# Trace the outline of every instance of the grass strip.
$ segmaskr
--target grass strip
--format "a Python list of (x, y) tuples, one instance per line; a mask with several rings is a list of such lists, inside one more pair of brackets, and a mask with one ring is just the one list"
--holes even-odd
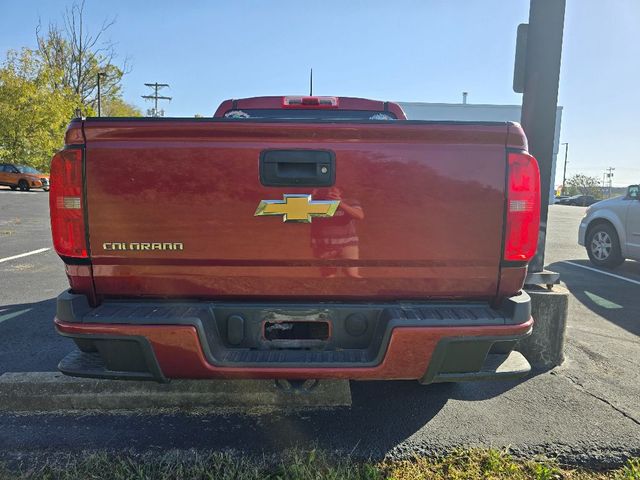
[(456, 450), (446, 455), (433, 457), (419, 457), (409, 460), (373, 462), (361, 462), (346, 458), (337, 458), (317, 450), (307, 452), (295, 451), (285, 453), (276, 460), (265, 457), (258, 459), (244, 457), (228, 453), (170, 452), (160, 454), (149, 453), (140, 455), (96, 453), (77, 455), (58, 455), (36, 465), (13, 465), (11, 469), (0, 466), (0, 480), (32, 479), (39, 480), (180, 480), (184, 479), (207, 480), (251, 480), (258, 479), (281, 480), (405, 480), (440, 479), (444, 480), (505, 479), (522, 480), (526, 479), (547, 480), (557, 479), (578, 480), (610, 479), (617, 480), (640, 480), (640, 459), (631, 460), (623, 467), (616, 470), (603, 472), (563, 467), (548, 459), (539, 458), (524, 460), (515, 458), (504, 450), (486, 449), (471, 449), (467, 450)]

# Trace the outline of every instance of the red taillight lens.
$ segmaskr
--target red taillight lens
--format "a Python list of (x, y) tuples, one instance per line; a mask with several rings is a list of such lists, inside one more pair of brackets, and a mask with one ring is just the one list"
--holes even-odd
[(321, 108), (338, 108), (338, 97), (325, 97), (303, 96), (290, 96), (288, 97), (283, 97), (283, 101), (282, 106), (286, 108), (306, 108), (310, 107)]
[(529, 261), (536, 252), (538, 240), (540, 219), (540, 176), (537, 162), (534, 157), (526, 153), (517, 153), (513, 152), (508, 154), (508, 174), (506, 227), (504, 253), (504, 260), (511, 261)]
[(78, 149), (68, 149), (56, 153), (52, 159), (50, 171), (50, 212), (53, 242), (55, 249), (60, 256), (83, 258), (88, 258), (85, 231), (82, 169), (82, 151)]

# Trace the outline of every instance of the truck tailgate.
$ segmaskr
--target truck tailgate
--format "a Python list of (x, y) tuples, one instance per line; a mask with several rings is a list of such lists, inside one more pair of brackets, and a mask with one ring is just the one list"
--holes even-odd
[[(496, 297), (500, 270), (505, 194), (507, 124), (437, 124), (424, 122), (370, 123), (261, 123), (186, 119), (94, 120), (84, 122), (88, 234), (96, 293), (105, 296), (146, 296), (199, 298), (357, 300), (449, 298), (484, 299)], [(330, 152), (335, 161), (335, 184), (328, 186), (263, 186), (260, 177), (261, 153), (270, 150)], [(282, 201), (286, 195), (311, 195), (311, 201), (341, 201), (333, 217), (314, 217), (310, 223), (283, 221), (283, 215), (255, 216), (261, 201)]]

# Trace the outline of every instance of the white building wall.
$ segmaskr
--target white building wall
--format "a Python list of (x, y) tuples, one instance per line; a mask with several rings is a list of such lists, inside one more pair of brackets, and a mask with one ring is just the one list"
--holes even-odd
[[(408, 119), (413, 120), (435, 120), (458, 121), (508, 121), (520, 123), (521, 113), (521, 105), (461, 104), (406, 102), (397, 102), (403, 109)], [(561, 127), (562, 108), (560, 105), (557, 109), (551, 179), (551, 186), (549, 200), (552, 205), (555, 194), (556, 161), (558, 153)]]

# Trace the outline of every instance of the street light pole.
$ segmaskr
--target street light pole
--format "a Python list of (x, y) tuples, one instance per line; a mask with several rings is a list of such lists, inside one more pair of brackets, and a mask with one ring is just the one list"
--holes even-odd
[(566, 142), (561, 144), (565, 146), (565, 156), (563, 174), (562, 187), (561, 192), (564, 196), (565, 192), (566, 170), (567, 166), (568, 148), (568, 144), (570, 143)]
[(98, 117), (101, 117), (101, 91), (100, 80), (101, 76), (106, 75), (102, 72), (98, 72), (97, 75), (97, 103)]

